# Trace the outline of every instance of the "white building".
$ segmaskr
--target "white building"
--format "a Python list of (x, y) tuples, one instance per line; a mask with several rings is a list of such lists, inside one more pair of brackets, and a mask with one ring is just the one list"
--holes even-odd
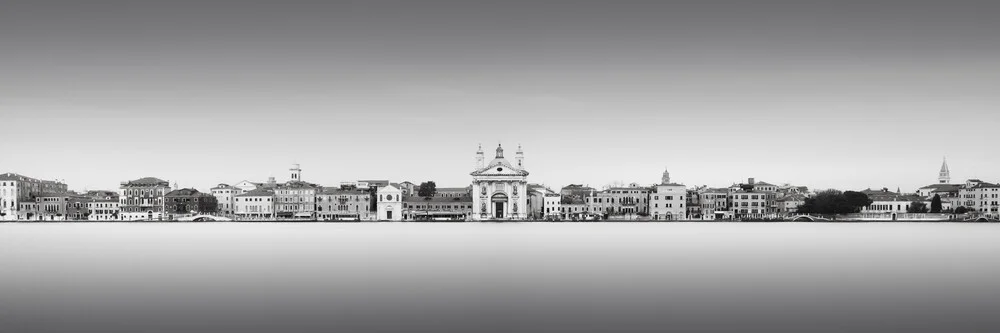
[[(33, 196), (39, 193), (58, 193), (60, 194), (68, 192), (67, 185), (61, 182), (41, 180), (13, 173), (0, 174), (0, 220), (13, 220), (22, 219), (30, 213), (34, 220), (40, 211), (34, 209), (37, 205)], [(21, 211), (22, 206), (28, 210)]]
[(226, 216), (233, 216), (235, 209), (235, 196), (244, 192), (239, 189), (227, 184), (219, 184), (215, 187), (210, 189), (211, 193), (217, 200), (217, 213)]
[(670, 182), (669, 172), (665, 171), (661, 179), (661, 183), (653, 187), (652, 191), (649, 195), (649, 211), (650, 215), (653, 220), (663, 221), (686, 220), (687, 211), (685, 206), (687, 190), (685, 185)]
[(378, 188), (376, 195), (377, 195), (377, 219), (381, 221), (401, 221), (403, 217), (402, 200), (402, 190), (390, 184)]
[(528, 214), (527, 198), (528, 198), (526, 177), (530, 173), (518, 166), (523, 166), (523, 152), (519, 146), (514, 165), (504, 158), (502, 146), (497, 146), (495, 158), (488, 163), (484, 163), (484, 155), (481, 146), (477, 152), (476, 161), (477, 170), (472, 173), (473, 220), (527, 220)]
[(93, 221), (114, 221), (119, 219), (119, 201), (115, 198), (98, 198), (86, 203), (89, 213), (88, 220)]
[(977, 179), (972, 179), (967, 182), (960, 191), (960, 197), (962, 206), (966, 207), (971, 212), (994, 216), (1000, 216), (1000, 185), (991, 183), (983, 182)]
[(740, 191), (730, 192), (731, 216), (735, 218), (762, 218), (767, 216), (767, 192), (759, 192), (739, 190)]
[(268, 189), (257, 189), (245, 193), (239, 194), (234, 197), (234, 213), (236, 217), (242, 220), (271, 220), (275, 219), (275, 195), (273, 191)]

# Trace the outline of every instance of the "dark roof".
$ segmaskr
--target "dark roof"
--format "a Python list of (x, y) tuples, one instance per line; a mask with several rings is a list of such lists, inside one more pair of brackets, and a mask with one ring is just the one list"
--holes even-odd
[(922, 189), (932, 189), (938, 191), (944, 190), (945, 191), (956, 191), (961, 188), (962, 185), (958, 184), (932, 184), (919, 188)]
[(801, 194), (790, 194), (792, 195), (787, 195), (777, 199), (776, 201), (804, 201), (806, 197), (805, 195)]
[(981, 182), (970, 187), (973, 188), (996, 188), (1000, 187), (1000, 185), (991, 183)]
[(43, 192), (38, 192), (40, 193), (36, 193), (32, 196), (37, 197), (66, 197), (70, 196), (69, 194), (65, 193)]
[(170, 185), (167, 181), (154, 177), (145, 177), (142, 178), (126, 182), (125, 186), (126, 185), (131, 186), (139, 186), (160, 185)]
[(186, 188), (182, 189), (179, 189), (168, 192), (165, 196), (171, 197), (174, 196), (196, 196), (201, 194), (202, 193), (197, 190), (192, 188)]
[(19, 174), (13, 173), (3, 173), (5, 174), (0, 174), (0, 180), (17, 181), (30, 180), (34, 180), (33, 178), (27, 177)]
[(437, 197), (425, 198), (417, 196), (403, 196), (403, 202), (412, 203), (419, 203), (423, 202), (430, 203), (472, 203), (472, 196), (466, 196), (450, 198), (446, 197)]
[(251, 197), (270, 196), (274, 196), (274, 194), (273, 190), (264, 188), (258, 188), (242, 194), (236, 195), (236, 197)]
[(337, 187), (326, 187), (322, 190), (321, 194), (326, 195), (368, 195), (369, 193), (367, 189), (344, 189)]

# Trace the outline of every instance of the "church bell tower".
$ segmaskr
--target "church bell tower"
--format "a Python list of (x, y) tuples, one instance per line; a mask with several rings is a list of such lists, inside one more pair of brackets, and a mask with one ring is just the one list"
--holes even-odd
[(939, 183), (942, 184), (949, 184), (951, 180), (950, 173), (947, 163), (946, 158), (944, 158), (943, 161), (939, 174)]
[(293, 167), (289, 169), (290, 173), (290, 179), (293, 181), (301, 181), (301, 171), (302, 171), (299, 164), (293, 164)]
[(480, 170), (485, 167), (484, 166), (484, 152), (483, 152), (481, 144), (480, 144), (476, 153), (476, 159), (475, 170)]

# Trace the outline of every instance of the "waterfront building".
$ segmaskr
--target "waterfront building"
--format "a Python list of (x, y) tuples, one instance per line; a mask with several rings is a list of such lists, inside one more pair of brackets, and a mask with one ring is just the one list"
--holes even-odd
[(652, 192), (653, 193), (649, 193), (650, 203), (649, 211), (653, 220), (662, 221), (687, 220), (687, 210), (685, 206), (687, 194), (687, 190), (685, 185), (671, 182), (669, 172), (665, 170), (661, 178), (661, 183), (654, 186)]
[[(754, 193), (758, 193), (763, 196), (764, 202), (763, 206), (758, 208), (760, 210), (760, 214), (772, 214), (776, 213), (778, 209), (777, 204), (778, 192), (779, 186), (765, 182), (758, 182), (753, 178), (748, 178), (748, 183), (743, 183), (733, 184), (729, 189), (731, 193), (739, 192)], [(755, 208), (752, 207), (748, 209), (752, 212)]]
[[(524, 220), (528, 218), (527, 200), (528, 196), (526, 179), (529, 173), (511, 163), (504, 157), (502, 146), (497, 146), (495, 158), (488, 163), (484, 163), (482, 147), (476, 152), (477, 170), (472, 172), (473, 204), (475, 212), (471, 215), (473, 220)], [(523, 166), (523, 153), (519, 145), (517, 155), (517, 163)]]
[(389, 184), (388, 185), (377, 188), (377, 220), (384, 221), (401, 221), (403, 217), (402, 198), (402, 191), (393, 185)]
[(55, 193), (41, 192), (34, 195), (36, 204), (37, 202), (37, 211), (39, 219), (44, 221), (65, 220), (67, 212), (67, 206), (69, 199), (69, 193)]
[(244, 192), (240, 189), (226, 184), (221, 183), (210, 189), (211, 194), (215, 197), (218, 205), (216, 210), (218, 214), (225, 216), (233, 216), (235, 209), (235, 196)]
[(87, 220), (94, 221), (112, 221), (119, 220), (120, 209), (119, 208), (120, 203), (117, 196), (103, 196), (105, 197), (91, 198), (86, 204), (89, 215), (87, 216)]
[(274, 190), (267, 188), (259, 188), (244, 193), (238, 194), (234, 197), (234, 213), (236, 217), (241, 220), (272, 220), (276, 218), (275, 209), (275, 195)]
[(558, 210), (560, 213), (562, 220), (571, 221), (578, 221), (587, 220), (596, 215), (595, 214), (591, 214), (586, 203), (574, 198), (569, 202), (560, 204)]
[(301, 181), (289, 181), (280, 185), (274, 190), (275, 196), (275, 208), (277, 217), (284, 218), (311, 218), (315, 217), (315, 203), (316, 195), (322, 190), (321, 186)]
[(166, 194), (164, 208), (169, 220), (177, 216), (204, 214), (215, 214), (218, 207), (216, 196), (200, 192), (192, 188), (186, 188), (172, 191)]
[(635, 185), (627, 187), (612, 187), (600, 192), (594, 198), (600, 203), (606, 203), (611, 205), (603, 205), (604, 211), (611, 216), (618, 216), (630, 219), (634, 219), (649, 214), (649, 197), (652, 190), (648, 187), (643, 187)]
[(440, 220), (463, 221), (468, 220), (473, 211), (473, 201), (471, 196), (457, 197), (433, 197), (403, 196), (402, 201), (403, 219), (414, 221), (429, 221)]
[(767, 192), (757, 192), (751, 189), (741, 190), (734, 191), (730, 190), (729, 197), (729, 202), (731, 203), (730, 212), (730, 216), (737, 218), (762, 218), (767, 217)]
[(21, 202), (29, 202), (32, 203), (23, 207), (34, 207), (37, 203), (34, 198), (36, 194), (43, 193), (50, 193), (59, 194), (68, 192), (67, 185), (61, 182), (37, 179), (14, 173), (5, 173), (0, 175), (0, 220), (14, 220), (21, 219), (29, 213), (34, 217), (37, 216), (38, 211), (29, 211), (21, 212)]
[(782, 215), (793, 215), (797, 213), (799, 207), (803, 205), (806, 198), (804, 194), (795, 193), (793, 194), (788, 194), (778, 198), (777, 201), (777, 212)]
[(359, 189), (351, 187), (343, 188), (328, 187), (323, 189), (316, 199), (317, 215), (318, 219), (331, 221), (336, 220), (369, 220), (374, 219), (374, 214), (370, 211), (371, 193), (366, 189)]
[[(614, 199), (611, 194), (605, 191), (599, 192), (595, 190), (592, 190), (587, 196), (583, 198), (583, 202), (587, 205), (588, 212), (591, 214), (600, 216), (604, 219), (607, 219), (614, 215), (614, 207), (616, 204)], [(574, 196), (568, 198), (564, 196), (561, 202), (564, 204), (570, 204), (578, 202), (578, 198)]]
[(533, 184), (528, 184), (528, 190), (529, 192), (528, 203), (530, 218), (538, 220), (555, 219), (561, 218), (560, 208), (561, 195), (541, 185)]
[[(907, 213), (913, 202), (919, 202), (924, 203), (929, 211), (931, 207), (931, 201), (917, 194), (905, 194), (898, 192), (891, 192), (886, 188), (879, 190), (875, 190), (867, 189), (860, 192), (866, 195), (872, 200), (871, 204), (861, 209), (861, 213), (890, 214), (894, 214)], [(952, 208), (942, 200), (943, 210), (949, 210)], [(895, 216), (891, 219), (895, 220)]]
[(706, 187), (698, 192), (699, 199), (698, 200), (700, 214), (699, 218), (703, 220), (718, 220), (732, 217), (732, 213), (729, 208), (729, 201), (730, 197), (729, 190), (725, 188), (708, 188)]
[(77, 220), (75, 221), (87, 220), (90, 213), (88, 207), (88, 203), (93, 200), (84, 195), (78, 194), (70, 191), (66, 205), (66, 212), (65, 214), (66, 220)]
[(17, 203), (18, 207), (15, 211), (17, 214), (15, 220), (34, 221), (42, 220), (42, 217), (40, 213), (40, 206), (38, 202), (32, 201), (21, 201)]
[(961, 205), (969, 209), (969, 211), (985, 215), (1000, 217), (1000, 185), (981, 181), (977, 179), (969, 179), (960, 191)]
[(316, 204), (316, 196), (324, 189), (320, 185), (302, 181), (302, 170), (299, 164), (293, 164), (293, 167), (289, 169), (290, 175), (289, 180), (283, 184), (276, 184), (274, 189), (275, 215), (279, 218), (315, 218)]
[(170, 186), (167, 181), (153, 177), (146, 177), (130, 181), (122, 182), (119, 191), (120, 218), (127, 221), (144, 220), (163, 220), (165, 216), (164, 201), (164, 197), (170, 190)]

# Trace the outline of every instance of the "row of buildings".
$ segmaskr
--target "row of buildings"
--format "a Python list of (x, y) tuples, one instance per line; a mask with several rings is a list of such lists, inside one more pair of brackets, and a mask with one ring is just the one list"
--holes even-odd
[[(160, 178), (148, 177), (122, 182), (116, 191), (72, 192), (61, 182), (36, 179), (13, 173), (0, 174), (0, 220), (44, 220), (157, 221), (202, 214), (228, 217), (240, 220), (297, 220), (414, 221), (437, 220), (472, 221), (490, 220), (505, 221), (534, 220), (644, 220), (661, 221), (777, 218), (796, 214), (798, 209), (813, 193), (805, 186), (777, 185), (749, 178), (746, 182), (718, 188), (703, 186), (690, 187), (671, 181), (669, 172), (665, 170), (657, 184), (607, 187), (599, 190), (585, 185), (572, 184), (555, 191), (545, 186), (529, 183), (522, 150), (519, 146), (512, 162), (505, 157), (503, 147), (498, 145), (493, 158), (488, 161), (481, 145), (476, 153), (470, 184), (464, 187), (438, 188), (430, 195), (419, 195), (417, 184), (407, 181), (397, 183), (386, 180), (357, 180), (330, 187), (303, 181), (301, 166), (290, 167), (287, 181), (278, 183), (272, 176), (265, 182), (242, 181), (231, 184), (221, 183), (204, 193), (192, 188), (179, 188)], [(961, 207), (978, 214), (999, 217), (1000, 185), (972, 179), (962, 184), (952, 184), (946, 160), (942, 165), (937, 182), (909, 194), (886, 189), (861, 191), (874, 201), (862, 210), (862, 214), (887, 214), (906, 213), (913, 202), (922, 202), (929, 206), (933, 197), (940, 197), (943, 210), (952, 211)]]

